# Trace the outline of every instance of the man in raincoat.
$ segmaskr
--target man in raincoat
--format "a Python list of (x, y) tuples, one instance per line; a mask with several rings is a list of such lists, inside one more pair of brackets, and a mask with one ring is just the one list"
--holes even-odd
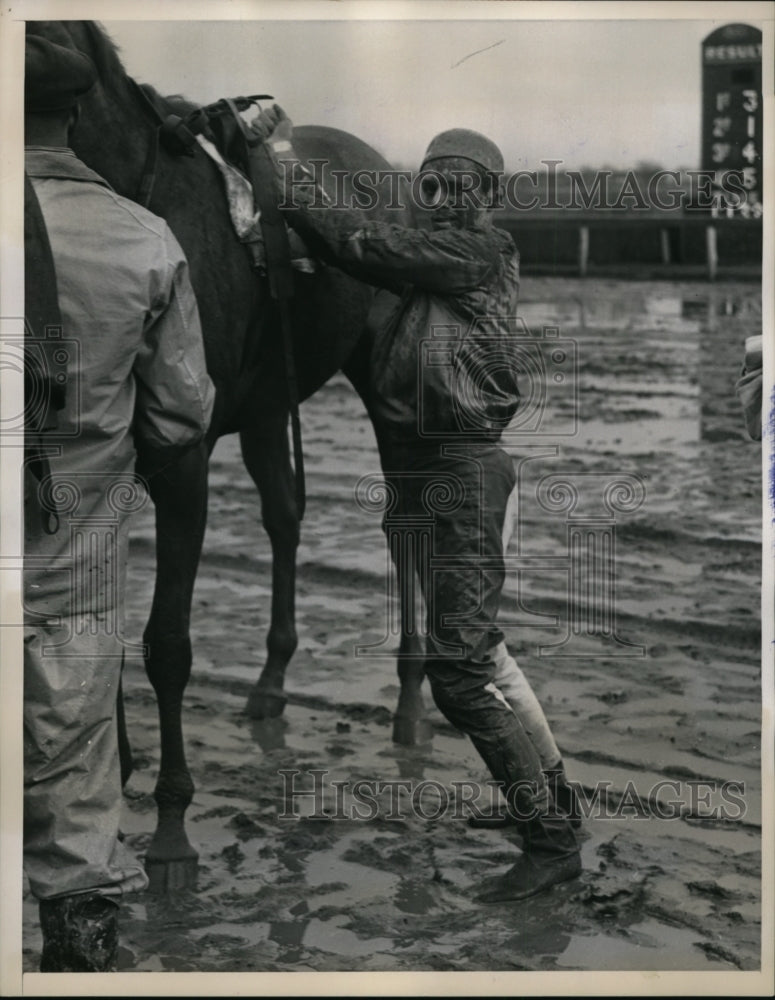
[(495, 650), (502, 647), (503, 635), (495, 624), (504, 578), (502, 531), (508, 499), (515, 485), (514, 465), (498, 443), (519, 403), (513, 343), (519, 281), (518, 254), (509, 234), (492, 226), (492, 210), (504, 161), (489, 138), (462, 128), (440, 133), (428, 147), (420, 172), (422, 202), (431, 208), (431, 231), (366, 220), (360, 212), (336, 205), (323, 208), (293, 151), (291, 123), (277, 106), (260, 114), (252, 125), (256, 138), (266, 140), (275, 157), (279, 192), (287, 220), (316, 256), (363, 280), (396, 294), (378, 297), (372, 313), (371, 391), (387, 484), (396, 503), (389, 515), (433, 522), (433, 551), (414, 560), (429, 616), (426, 670), (436, 704), (450, 722), (469, 736), (504, 794), (523, 837), (523, 853), (513, 868), (478, 895), (486, 903), (527, 897), (580, 874), (580, 853), (569, 819), (556, 807), (539, 755), (514, 706), (494, 681), (511, 673), (496, 664)]
[[(136, 448), (144, 453), (149, 470), (202, 443), (212, 412), (215, 392), (206, 371), (200, 322), (184, 254), (164, 221), (117, 194), (68, 148), (69, 134), (79, 114), (78, 100), (96, 81), (96, 70), (86, 57), (38, 37), (26, 38), (25, 93), (25, 166), (47, 231), (54, 268), (61, 327), (49, 330), (67, 372), (66, 394), (56, 430), (43, 432), (49, 467), (27, 463), (25, 468), (24, 807), (24, 864), (33, 894), (39, 901), (43, 941), (41, 971), (106, 971), (115, 968), (117, 949), (117, 902), (122, 893), (147, 886), (145, 871), (118, 838), (122, 794), (117, 744), (116, 703), (124, 645), (122, 630), (128, 515), (142, 506), (146, 496), (135, 476)], [(31, 268), (27, 280), (34, 281), (41, 272)]]

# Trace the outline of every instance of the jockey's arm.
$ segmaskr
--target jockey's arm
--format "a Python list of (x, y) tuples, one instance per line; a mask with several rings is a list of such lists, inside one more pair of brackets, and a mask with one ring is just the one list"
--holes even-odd
[[(479, 286), (499, 264), (498, 246), (487, 231), (477, 230), (432, 232), (368, 219), (362, 212), (337, 205), (321, 206), (311, 178), (297, 157), (291, 141), (292, 125), (282, 109), (276, 106), (258, 115), (252, 126), (256, 139), (267, 143), (274, 159), (281, 204), (288, 222), (306, 242), (312, 253), (359, 279), (381, 287), (393, 289), (409, 284), (440, 294), (458, 294)], [(310, 183), (303, 183), (306, 172)]]
[(498, 248), (486, 234), (473, 231), (446, 231), (432, 232), (383, 222), (366, 220), (361, 212), (336, 206), (316, 208), (301, 205), (285, 211), (288, 222), (306, 242), (312, 252), (355, 277), (379, 286), (390, 287), (403, 284), (411, 284), (439, 294), (458, 294), (480, 286), (498, 264)]

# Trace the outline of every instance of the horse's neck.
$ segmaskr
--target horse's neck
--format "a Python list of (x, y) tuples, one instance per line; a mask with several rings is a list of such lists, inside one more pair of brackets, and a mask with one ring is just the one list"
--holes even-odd
[(100, 87), (96, 95), (83, 103), (80, 121), (72, 136), (73, 149), (84, 162), (102, 176), (120, 194), (131, 199), (137, 198), (151, 143), (154, 139), (154, 126), (139, 100), (132, 92), (130, 81), (124, 76), (112, 82), (109, 89)]

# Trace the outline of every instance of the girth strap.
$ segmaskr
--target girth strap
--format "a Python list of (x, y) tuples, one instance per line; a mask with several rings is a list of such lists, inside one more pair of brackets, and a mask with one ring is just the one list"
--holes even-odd
[(290, 308), (290, 300), (294, 292), (293, 270), (291, 264), (291, 249), (285, 222), (274, 194), (275, 186), (275, 169), (266, 144), (250, 135), (235, 103), (231, 99), (226, 100), (245, 137), (248, 146), (250, 177), (256, 201), (260, 210), (260, 222), (265, 249), (267, 274), (272, 297), (278, 302), (292, 435), (295, 477), (295, 493), (299, 522), (303, 519), (306, 502), (305, 476), (299, 407), (299, 398), (293, 344), (293, 332)]

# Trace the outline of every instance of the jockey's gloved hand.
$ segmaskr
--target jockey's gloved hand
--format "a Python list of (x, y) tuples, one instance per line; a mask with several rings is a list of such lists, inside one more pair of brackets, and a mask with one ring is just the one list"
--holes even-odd
[(275, 153), (293, 152), (291, 144), (293, 127), (291, 120), (279, 105), (275, 104), (271, 107), (260, 111), (250, 123), (249, 129), (257, 142), (265, 141), (269, 143)]
[(278, 194), (282, 207), (303, 207), (319, 201), (321, 197), (326, 200), (321, 191), (316, 191), (314, 178), (307, 168), (302, 164), (292, 144), (293, 125), (291, 120), (280, 106), (276, 104), (270, 108), (260, 111), (249, 125), (251, 136), (248, 141), (256, 144), (265, 142), (270, 151), (274, 165)]

